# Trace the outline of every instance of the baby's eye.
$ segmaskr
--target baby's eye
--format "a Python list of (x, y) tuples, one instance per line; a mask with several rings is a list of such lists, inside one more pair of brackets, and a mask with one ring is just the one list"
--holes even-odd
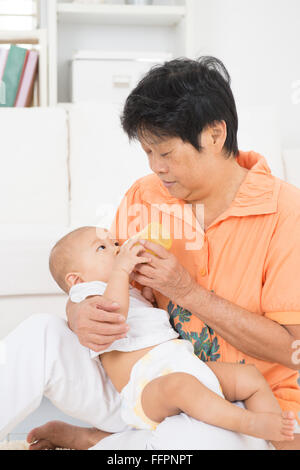
[(119, 243), (120, 242), (115, 242), (115, 246), (120, 246)]
[(106, 247), (103, 245), (102, 245), (98, 247), (97, 250), (98, 251), (104, 250)]

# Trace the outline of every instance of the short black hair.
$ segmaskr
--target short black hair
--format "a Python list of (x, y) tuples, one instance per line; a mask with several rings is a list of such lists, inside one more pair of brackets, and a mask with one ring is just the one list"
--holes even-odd
[(206, 126), (218, 121), (225, 120), (227, 127), (227, 136), (224, 146), (225, 153), (229, 156), (233, 154), (238, 157), (238, 145), (237, 141), (238, 119), (235, 102), (230, 85), (231, 81), (230, 75), (221, 60), (210, 56), (203, 56), (195, 60), (184, 58), (178, 58), (153, 67), (138, 84), (128, 97), (125, 104), (121, 118), (121, 122), (123, 129), (130, 139), (137, 139), (148, 134), (161, 138), (179, 137), (185, 142), (189, 142), (200, 152), (202, 143), (199, 144), (199, 135)]

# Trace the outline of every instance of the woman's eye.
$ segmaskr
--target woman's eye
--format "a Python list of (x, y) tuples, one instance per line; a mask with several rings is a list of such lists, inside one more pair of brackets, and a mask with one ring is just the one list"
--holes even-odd
[(98, 247), (97, 250), (98, 251), (104, 250), (106, 247), (103, 245), (102, 245)]

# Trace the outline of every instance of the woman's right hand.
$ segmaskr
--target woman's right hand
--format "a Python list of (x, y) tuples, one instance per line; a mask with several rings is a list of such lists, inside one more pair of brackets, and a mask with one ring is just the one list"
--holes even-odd
[(100, 352), (106, 349), (115, 341), (125, 337), (129, 329), (124, 317), (116, 312), (120, 305), (101, 296), (92, 296), (79, 303), (74, 303), (69, 300), (66, 307), (69, 327), (77, 336), (82, 345), (96, 352)]

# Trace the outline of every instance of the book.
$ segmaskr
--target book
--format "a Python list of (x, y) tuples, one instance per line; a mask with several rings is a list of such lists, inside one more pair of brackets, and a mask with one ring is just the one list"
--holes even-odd
[(15, 103), (16, 98), (19, 87), (21, 77), (24, 70), (24, 65), (26, 58), (28, 54), (28, 50), (14, 45), (11, 45), (9, 50), (5, 67), (2, 79), (5, 85), (6, 91), (6, 97), (5, 104), (0, 104), (0, 107), (13, 107)]
[(8, 49), (1, 48), (0, 51), (0, 82), (2, 79), (3, 75), (7, 59), (8, 53)]
[(0, 104), (5, 104), (6, 100), (6, 88), (5, 84), (2, 80), (2, 78), (4, 71), (7, 59), (8, 53), (8, 49), (5, 49), (1, 48), (0, 51)]
[(37, 51), (31, 50), (28, 54), (27, 60), (25, 63), (25, 67), (18, 92), (15, 104), (16, 107), (29, 107), (31, 103), (33, 95), (34, 84), (37, 73), (38, 65), (38, 59), (39, 55)]
[(15, 99), (14, 106), (16, 103), (16, 102), (23, 78), (25, 71), (29, 54), (29, 50), (27, 50), (26, 53), (24, 61), (22, 70), (21, 75), (19, 79), (19, 83), (17, 93)]

